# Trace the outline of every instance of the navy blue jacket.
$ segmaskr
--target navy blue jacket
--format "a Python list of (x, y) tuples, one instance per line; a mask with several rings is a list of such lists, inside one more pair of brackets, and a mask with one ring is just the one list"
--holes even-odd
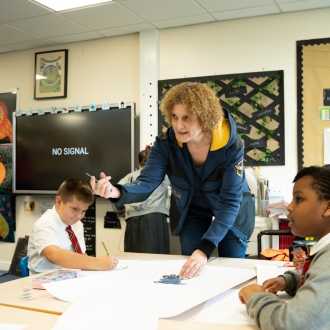
[[(225, 108), (225, 118), (216, 130), (212, 131), (212, 142), (207, 158), (203, 165), (200, 188), (205, 200), (215, 216), (207, 232), (203, 235), (201, 244), (198, 248), (204, 251), (209, 256), (230, 229), (237, 236), (245, 241), (249, 238), (253, 231), (254, 225), (254, 204), (245, 177), (243, 161), (244, 153), (243, 144), (236, 132), (236, 122)], [(162, 181), (166, 173), (171, 183), (172, 195), (176, 201), (177, 207), (180, 213), (180, 218), (176, 227), (173, 231), (173, 235), (178, 235), (182, 228), (192, 199), (194, 188), (194, 171), (191, 157), (183, 151), (183, 145), (176, 138), (172, 127), (166, 132), (157, 137), (149, 155), (148, 160), (136, 181), (123, 185), (115, 185), (120, 189), (122, 194), (119, 199), (109, 199), (116, 204), (128, 204), (145, 200)], [(249, 196), (248, 204), (253, 208), (253, 212), (242, 212), (241, 216), (237, 217), (244, 192)]]

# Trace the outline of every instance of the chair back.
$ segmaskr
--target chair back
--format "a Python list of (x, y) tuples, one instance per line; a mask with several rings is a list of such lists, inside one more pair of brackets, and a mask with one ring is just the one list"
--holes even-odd
[(30, 257), (26, 256), (22, 258), (21, 259), (19, 263), (19, 265), (22, 275), (22, 277), (26, 277), (29, 276), (28, 260), (29, 258)]

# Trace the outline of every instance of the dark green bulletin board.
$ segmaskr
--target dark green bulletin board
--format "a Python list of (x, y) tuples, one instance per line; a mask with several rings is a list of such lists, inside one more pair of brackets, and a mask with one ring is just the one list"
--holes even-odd
[[(159, 102), (168, 90), (173, 86), (188, 81), (205, 83), (214, 90), (222, 106), (228, 109), (234, 117), (237, 124), (237, 131), (244, 142), (245, 148), (245, 166), (260, 166), (285, 165), (284, 107), (284, 73), (282, 69), (278, 71), (258, 72), (223, 75), (178, 79), (158, 80), (158, 96)], [(167, 126), (160, 111), (159, 112), (159, 134), (167, 129)]]

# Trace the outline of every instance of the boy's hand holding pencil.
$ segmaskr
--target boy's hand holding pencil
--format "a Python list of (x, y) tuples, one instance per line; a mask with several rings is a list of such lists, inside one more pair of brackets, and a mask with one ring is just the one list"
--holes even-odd
[(106, 247), (103, 241), (102, 243), (103, 247), (106, 253), (107, 257), (110, 257), (111, 259), (111, 268), (109, 269), (112, 269), (116, 267), (118, 263), (119, 262), (117, 257), (111, 256), (110, 256)]

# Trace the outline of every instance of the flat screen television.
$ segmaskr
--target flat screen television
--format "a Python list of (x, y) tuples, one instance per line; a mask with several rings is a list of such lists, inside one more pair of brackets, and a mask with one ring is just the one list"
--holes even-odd
[(88, 183), (90, 179), (86, 173), (99, 177), (101, 171), (112, 177), (111, 182), (116, 183), (123, 177), (136, 168), (135, 151), (135, 108), (134, 103), (127, 103), (126, 108), (111, 107), (107, 110), (98, 109), (93, 112), (83, 108), (81, 112), (70, 111), (64, 114), (60, 109), (57, 114), (45, 109), (45, 115), (38, 115), (38, 111), (33, 111), (32, 115), (13, 116), (13, 194), (56, 194), (61, 183), (67, 178), (74, 177), (81, 179)]

